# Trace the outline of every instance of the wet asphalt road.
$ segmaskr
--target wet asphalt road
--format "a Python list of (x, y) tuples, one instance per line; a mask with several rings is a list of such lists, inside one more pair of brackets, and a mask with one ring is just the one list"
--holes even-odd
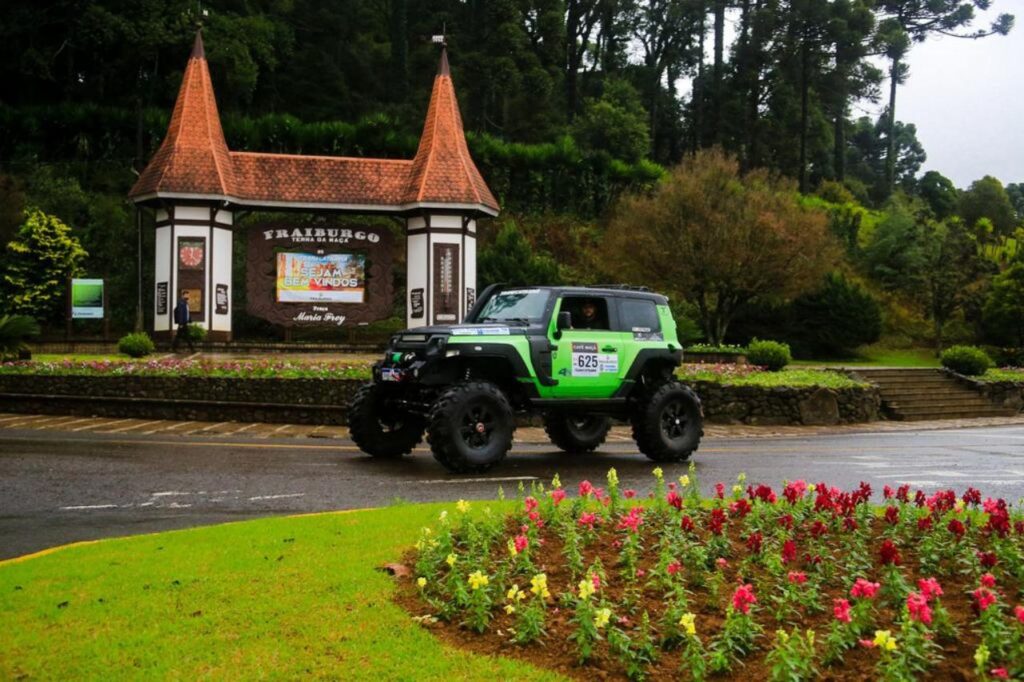
[[(423, 448), (402, 461), (378, 461), (361, 454), (349, 441), (305, 438), (279, 442), (231, 437), (78, 433), (8, 429), (0, 432), (0, 560), (73, 541), (173, 529), (263, 516), (386, 505), (396, 500), (421, 501), (492, 498), (500, 485), (511, 491), (520, 481), (549, 480), (556, 471), (569, 486), (583, 479), (602, 482), (608, 467), (616, 467), (624, 488), (649, 489), (653, 465), (628, 443), (616, 442), (589, 456), (566, 455), (545, 444), (518, 444), (506, 462), (484, 476), (466, 477), (449, 476)], [(923, 488), (978, 486), (983, 493), (1015, 500), (1024, 496), (1024, 425), (943, 430), (810, 435), (806, 437), (706, 438), (694, 459), (703, 488), (709, 491), (716, 481), (731, 482), (739, 472), (746, 472), (749, 481), (779, 485), (783, 480), (801, 478), (851, 488), (864, 479), (876, 489), (905, 482)], [(670, 480), (685, 472), (687, 465), (663, 466)]]

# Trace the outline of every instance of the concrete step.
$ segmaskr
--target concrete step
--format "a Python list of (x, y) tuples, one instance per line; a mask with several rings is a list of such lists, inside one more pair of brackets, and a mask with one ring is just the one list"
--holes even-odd
[(932, 396), (938, 398), (955, 398), (972, 399), (977, 398), (983, 400), (985, 399), (973, 392), (967, 392), (944, 388), (940, 389), (920, 390), (909, 389), (897, 390), (888, 390), (883, 388), (879, 391), (883, 399), (888, 400), (896, 400), (904, 398), (910, 398), (927, 397)]
[[(891, 386), (918, 385), (946, 385), (952, 383), (950, 379), (942, 376), (915, 377), (899, 377), (895, 378), (881, 377), (867, 377), (867, 380), (878, 385)], [(952, 385), (960, 385), (954, 383)]]
[(903, 397), (896, 399), (883, 398), (885, 403), (894, 409), (910, 409), (922, 407), (945, 407), (949, 406), (965, 408), (969, 407), (986, 408), (993, 405), (991, 401), (974, 396), (964, 398), (954, 397), (916, 396), (912, 397)]
[(1013, 416), (1016, 412), (1003, 408), (992, 407), (980, 409), (920, 409), (910, 410), (904, 409), (894, 413), (898, 419), (917, 420), (951, 419), (1006, 416)]

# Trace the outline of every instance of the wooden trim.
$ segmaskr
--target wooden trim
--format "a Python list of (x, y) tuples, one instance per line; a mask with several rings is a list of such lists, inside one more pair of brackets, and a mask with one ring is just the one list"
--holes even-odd
[(173, 221), (174, 209), (173, 203), (167, 209), (170, 220), (169, 250), (170, 258), (168, 278), (169, 294), (168, 313), (168, 330), (173, 331), (175, 326), (173, 312), (178, 300), (178, 288), (176, 260), (177, 248), (176, 242), (175, 225)]
[(207, 268), (208, 280), (205, 299), (207, 299), (205, 309), (209, 311), (207, 321), (207, 332), (213, 331), (214, 321), (214, 273), (214, 235), (213, 231), (216, 218), (217, 206), (211, 206), (210, 211), (210, 223), (208, 227), (208, 231)]
[(423, 215), (425, 226), (426, 248), (425, 246), (426, 262), (425, 295), (424, 322), (428, 325), (433, 324), (432, 293), (432, 286), (433, 286), (431, 274), (432, 266), (432, 237), (430, 233), (431, 219), (430, 214), (425, 212)]
[(465, 226), (462, 228), (441, 228), (443, 227), (431, 228), (427, 227), (421, 228), (415, 228), (407, 230), (407, 234), (410, 235), (422, 234), (429, 231), (435, 234), (453, 234), (462, 235), (471, 234)]
[(194, 226), (211, 226), (227, 229), (231, 229), (234, 225), (227, 223), (219, 222), (214, 219), (209, 220), (191, 219), (185, 219), (173, 220), (169, 219), (161, 221), (155, 221), (154, 227), (161, 227), (169, 225), (173, 222), (179, 225)]

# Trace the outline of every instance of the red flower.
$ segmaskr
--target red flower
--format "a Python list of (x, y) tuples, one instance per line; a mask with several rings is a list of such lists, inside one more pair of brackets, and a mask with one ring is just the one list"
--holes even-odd
[(907, 598), (907, 606), (909, 615), (912, 620), (916, 620), (930, 626), (932, 620), (932, 611), (928, 604), (928, 600), (922, 593), (911, 593)]
[(812, 536), (817, 537), (822, 537), (828, 533), (828, 525), (820, 520), (815, 520), (812, 524), (810, 528), (810, 532)]
[(851, 589), (850, 595), (855, 598), (864, 598), (873, 599), (876, 595), (880, 588), (880, 584), (876, 582), (871, 582), (863, 578), (858, 578)]
[(724, 499), (724, 495), (725, 487), (723, 482), (719, 482), (715, 484), (716, 497), (719, 499)]
[(805, 573), (801, 571), (790, 571), (787, 576), (788, 582), (792, 584), (802, 585), (807, 582), (807, 577)]
[(709, 521), (709, 529), (712, 534), (718, 535), (722, 534), (724, 524), (726, 520), (726, 514), (722, 509), (718, 508), (712, 509)]
[(843, 523), (844, 529), (849, 532), (856, 531), (859, 527), (857, 521), (852, 517), (844, 517)]
[(514, 546), (517, 553), (520, 553), (527, 549), (529, 542), (527, 536), (523, 535), (517, 535), (514, 539)]
[(752, 488), (748, 486), (748, 494), (753, 499), (757, 499), (770, 504), (774, 504), (777, 498), (771, 487), (763, 484), (759, 484), (756, 489)]
[(1024, 624), (1024, 606), (1019, 605), (1014, 608), (1014, 615), (1021, 624)]
[(794, 504), (802, 498), (807, 489), (807, 483), (803, 480), (798, 480), (785, 485), (783, 492), (783, 495), (790, 504)]
[(741, 518), (746, 516), (752, 509), (752, 508), (749, 502), (746, 498), (742, 498), (730, 505), (730, 510), (734, 516), (737, 516)]
[(788, 539), (784, 541), (781, 552), (781, 555), (783, 563), (788, 563), (795, 560), (797, 556), (797, 549), (795, 541)]
[(965, 535), (966, 529), (963, 523), (958, 519), (955, 518), (950, 520), (949, 524), (947, 525), (947, 529), (959, 539)]
[(694, 529), (694, 523), (691, 517), (685, 514), (681, 519), (680, 524), (681, 529), (686, 532), (692, 532)]
[(887, 522), (891, 525), (897, 525), (899, 521), (899, 509), (894, 506), (888, 506), (885, 511), (884, 517)]
[(641, 516), (643, 512), (643, 507), (634, 507), (626, 514), (621, 517), (617, 527), (620, 530), (625, 529), (637, 534), (639, 526), (642, 522)]
[(996, 554), (993, 550), (988, 552), (979, 551), (976, 555), (982, 567), (989, 568), (996, 566), (998, 559)]
[(581, 482), (580, 481), (578, 489), (580, 497), (587, 498), (593, 491), (593, 485), (589, 481), (585, 480)]
[(976, 590), (971, 593), (975, 601), (975, 608), (978, 613), (983, 612), (991, 606), (997, 601), (995, 594), (986, 588), (983, 587)]
[(763, 541), (763, 535), (759, 532), (753, 532), (747, 537), (746, 544), (747, 547), (750, 552), (757, 554), (761, 552)]
[(529, 496), (524, 499), (525, 508), (526, 512), (530, 512), (537, 508), (538, 502), (533, 496)]
[(930, 601), (935, 598), (943, 594), (943, 590), (937, 580), (933, 576), (926, 579), (918, 579), (918, 586), (926, 600)]
[(997, 668), (993, 668), (990, 673), (993, 677), (1001, 679), (1009, 679), (1009, 673), (1005, 667), (1001, 667)]
[(780, 527), (787, 530), (791, 530), (793, 526), (793, 516), (790, 514), (783, 514), (779, 516), (777, 523)]
[(981, 576), (980, 581), (981, 586), (988, 588), (994, 588), (996, 584), (996, 580), (994, 576), (990, 573), (986, 573)]
[(674, 490), (670, 490), (665, 498), (669, 505), (678, 509), (682, 509), (682, 497)]
[(836, 620), (845, 623), (851, 623), (850, 604), (846, 598), (833, 599), (833, 613)]
[(586, 526), (589, 530), (593, 530), (595, 526), (601, 522), (597, 514), (590, 512), (585, 512), (580, 515), (578, 522), (579, 526)]
[(883, 495), (886, 500), (892, 499), (894, 492), (892, 488), (888, 485), (883, 485)]
[(972, 487), (968, 487), (961, 498), (965, 504), (969, 504), (975, 506), (979, 505), (981, 502), (981, 494), (979, 490)]
[(566, 497), (566, 494), (564, 490), (560, 489), (555, 489), (550, 492), (550, 495), (556, 508)]
[(737, 588), (732, 597), (732, 603), (734, 608), (744, 614), (748, 614), (750, 609), (750, 605), (757, 603), (756, 597), (754, 593), (752, 585), (748, 584), (744, 584)]
[(866, 648), (874, 648), (877, 646), (873, 640), (869, 639), (858, 639), (860, 645)]
[(910, 486), (906, 484), (898, 486), (896, 493), (896, 497), (900, 502), (907, 503), (909, 500), (909, 494)]
[(681, 570), (682, 566), (678, 560), (674, 560), (668, 564), (666, 568), (668, 575), (673, 576), (677, 574)]
[(880, 557), (882, 565), (890, 565), (899, 566), (902, 561), (901, 556), (897, 547), (890, 539), (885, 539), (880, 548)]
[(632, 499), (637, 495), (637, 491), (633, 489), (627, 489), (623, 491), (623, 496), (627, 499)]
[(933, 522), (931, 517), (926, 516), (918, 519), (917, 523), (917, 527), (919, 532), (927, 532), (932, 530), (933, 526)]

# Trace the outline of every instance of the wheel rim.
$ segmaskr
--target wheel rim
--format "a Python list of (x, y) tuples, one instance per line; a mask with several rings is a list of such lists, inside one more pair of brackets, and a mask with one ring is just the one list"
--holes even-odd
[(491, 441), (496, 424), (496, 414), (487, 405), (472, 405), (464, 412), (459, 429), (460, 436), (465, 444), (472, 449), (480, 449), (486, 447)]
[(689, 420), (685, 404), (681, 401), (675, 400), (670, 402), (663, 408), (661, 416), (661, 430), (663, 435), (670, 441), (676, 441), (685, 437)]
[(597, 428), (600, 422), (600, 418), (591, 416), (577, 416), (573, 417), (569, 417), (567, 421), (569, 429), (576, 437), (585, 438), (591, 436), (592, 432)]

